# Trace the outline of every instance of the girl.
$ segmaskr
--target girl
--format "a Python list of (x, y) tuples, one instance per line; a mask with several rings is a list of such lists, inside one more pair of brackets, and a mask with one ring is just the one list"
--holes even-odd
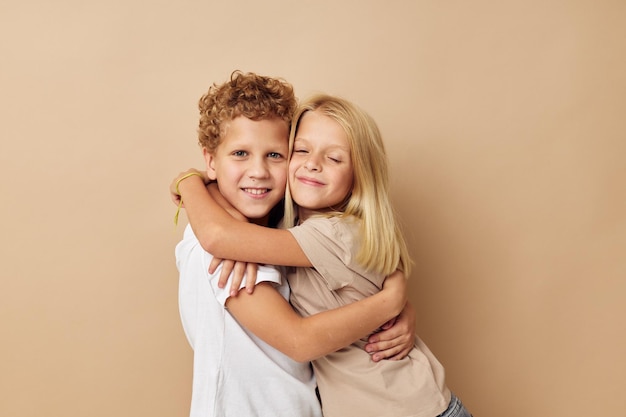
[[(180, 193), (184, 200), (190, 223), (204, 248), (219, 258), (296, 267), (289, 272), (288, 279), (291, 289), (291, 303), (297, 311), (306, 316), (351, 303), (380, 291), (385, 276), (398, 269), (409, 275), (410, 259), (389, 199), (387, 163), (383, 144), (377, 125), (366, 113), (350, 102), (333, 96), (320, 95), (303, 102), (295, 114), (290, 136), (289, 185), (286, 198), (284, 230), (266, 228), (234, 220), (210, 198), (203, 183), (198, 179), (180, 182)], [(404, 360), (372, 362), (363, 348), (364, 340), (313, 361), (325, 417), (368, 416), (413, 417), (469, 416), (468, 412), (446, 386), (443, 367), (420, 339), (416, 338), (414, 347)]]

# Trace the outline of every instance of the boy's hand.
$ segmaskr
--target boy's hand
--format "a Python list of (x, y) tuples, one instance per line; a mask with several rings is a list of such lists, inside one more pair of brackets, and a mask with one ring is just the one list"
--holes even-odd
[(371, 354), (372, 360), (377, 362), (383, 359), (399, 360), (405, 357), (414, 345), (415, 329), (415, 314), (408, 302), (407, 293), (407, 282), (405, 276), (401, 271), (397, 270), (386, 278), (384, 282), (382, 291), (387, 292), (392, 295), (390, 301), (398, 303), (398, 309), (402, 308), (399, 316), (383, 325), (380, 331), (371, 335), (365, 348), (366, 351)]
[(180, 205), (181, 197), (178, 188), (179, 183), (186, 177), (192, 175), (196, 175), (202, 178), (203, 182), (207, 185), (210, 181), (205, 171), (201, 171), (193, 168), (182, 172), (175, 177), (170, 185), (170, 195), (172, 200), (176, 205)]
[(393, 360), (400, 360), (407, 356), (415, 344), (415, 336), (416, 314), (411, 304), (408, 301), (399, 316), (382, 326), (382, 331), (375, 333), (369, 337), (365, 350), (370, 353), (373, 361), (377, 362), (384, 359)]

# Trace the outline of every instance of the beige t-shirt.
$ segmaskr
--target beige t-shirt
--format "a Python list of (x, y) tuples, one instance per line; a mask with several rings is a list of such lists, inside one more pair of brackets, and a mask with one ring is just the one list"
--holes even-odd
[[(382, 361), (375, 363), (363, 349), (364, 339), (333, 353), (312, 362), (322, 400), (324, 417), (375, 417), (436, 417), (448, 407), (451, 394), (445, 383), (444, 369), (420, 338), (416, 338), (415, 346), (407, 357), (400, 361)], [(300, 314), (306, 316), (344, 305), (376, 293), (381, 289), (384, 276), (366, 271), (355, 261), (359, 246), (359, 228), (357, 222), (335, 218), (313, 217), (290, 230), (314, 267), (310, 268), (296, 268), (287, 275), (291, 289), (291, 303)]]

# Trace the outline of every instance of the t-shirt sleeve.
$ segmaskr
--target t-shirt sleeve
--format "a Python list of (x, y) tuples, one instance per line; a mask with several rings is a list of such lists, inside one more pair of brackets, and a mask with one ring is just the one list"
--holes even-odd
[[(210, 283), (216, 298), (223, 307), (230, 295), (230, 288), (233, 278), (233, 274), (230, 275), (224, 288), (219, 288), (217, 284), (222, 270), (222, 265), (221, 263), (213, 274), (208, 274), (209, 276)], [(258, 265), (256, 284), (263, 282), (269, 282), (277, 285), (281, 285), (281, 274), (277, 269), (271, 266)], [(211, 254), (206, 253), (207, 259), (206, 265), (209, 265), (213, 258)], [(247, 275), (245, 275), (240, 285), (240, 289), (245, 288)]]
[[(229, 296), (230, 288), (232, 280), (232, 272), (224, 288), (218, 288), (218, 283), (219, 277), (222, 271), (222, 264), (219, 265), (213, 274), (208, 274), (208, 268), (214, 256), (204, 250), (195, 236), (189, 224), (185, 230), (183, 241), (178, 244), (176, 248), (176, 257), (178, 270), (185, 273), (185, 282), (191, 282), (195, 279), (208, 279), (210, 286), (213, 291), (214, 295), (220, 304), (224, 306)], [(265, 282), (270, 282), (278, 286), (282, 281), (281, 273), (274, 267), (270, 266), (258, 265), (257, 278), (256, 283)], [(245, 287), (246, 277), (241, 282), (240, 289)]]
[(355, 240), (358, 232), (358, 225), (344, 220), (317, 217), (309, 219), (299, 226), (288, 229), (292, 234), (315, 269), (321, 274), (330, 290), (336, 290), (352, 284), (356, 275), (346, 273), (346, 267), (360, 274), (363, 270), (355, 261), (358, 244)]

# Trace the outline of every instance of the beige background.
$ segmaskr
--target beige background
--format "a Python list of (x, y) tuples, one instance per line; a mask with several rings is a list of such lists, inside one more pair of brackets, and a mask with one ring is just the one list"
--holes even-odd
[(173, 228), (174, 208), (166, 193), (171, 177), (185, 168), (202, 164), (195, 138), (197, 100), (213, 81), (224, 81), (233, 68), (284, 77), (295, 85), (300, 98), (318, 90), (340, 94), (360, 104), (377, 119), (385, 136), (392, 165), (394, 199), (403, 220), (416, 264), (410, 294), (419, 314), (418, 331), (448, 369), (449, 385), (478, 417), (622, 415), (626, 401), (625, 328), (626, 157), (626, 4), (622, 1), (347, 1), (275, 0), (262, 2), (109, 0), (105, 1), (27, 0), (0, 4), (0, 166), (1, 172), (0, 415), (8, 417), (186, 416), (189, 408), (192, 356), (179, 323), (173, 249), (184, 227)]

